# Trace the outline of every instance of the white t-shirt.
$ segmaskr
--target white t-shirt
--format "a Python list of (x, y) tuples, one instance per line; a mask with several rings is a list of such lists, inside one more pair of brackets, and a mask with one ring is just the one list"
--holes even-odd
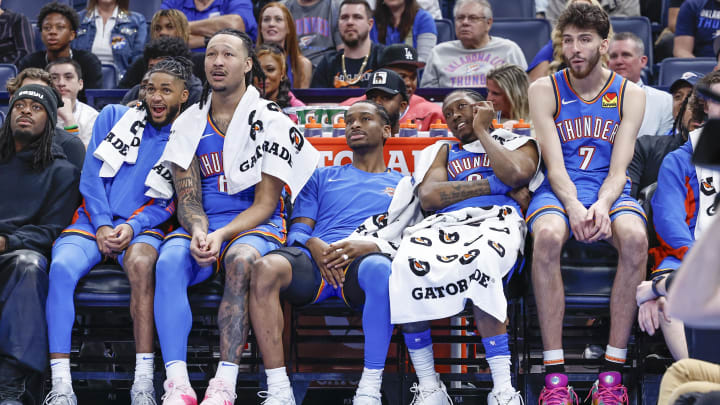
[(651, 135), (667, 135), (672, 128), (674, 122), (674, 118), (672, 114), (673, 100), (672, 95), (664, 91), (658, 90), (650, 86), (644, 85), (641, 80), (637, 84), (643, 89), (646, 95), (646, 102), (645, 109), (641, 126), (638, 132), (638, 136)]
[[(96, 119), (99, 114), (99, 112), (92, 107), (77, 100), (73, 112), (74, 119), (78, 124), (78, 129), (79, 131), (77, 135), (84, 144), (86, 148), (92, 136), (93, 127)], [(64, 121), (59, 117), (58, 118), (57, 127), (63, 128), (65, 125)]]
[(430, 54), (424, 70), (420, 87), (444, 87), (453, 88), (486, 87), (486, 75), (491, 69), (507, 64), (514, 64), (526, 71), (527, 63), (523, 53), (519, 46), (513, 41), (491, 35), (490, 41), (483, 48), (475, 49), (465, 49), (460, 40), (449, 41), (437, 45)]
[(96, 10), (94, 10), (91, 16), (95, 19), (96, 33), (92, 47), (91, 52), (96, 55), (102, 64), (114, 65), (114, 61), (111, 44), (111, 33), (115, 25), (119, 9), (116, 5), (111, 17), (110, 17), (104, 25), (103, 20)]

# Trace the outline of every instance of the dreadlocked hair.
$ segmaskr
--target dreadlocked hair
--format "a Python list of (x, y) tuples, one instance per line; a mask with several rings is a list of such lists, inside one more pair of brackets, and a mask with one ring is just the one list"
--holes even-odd
[[(43, 133), (36, 141), (29, 145), (35, 149), (32, 166), (36, 170), (41, 170), (48, 166), (54, 159), (51, 151), (53, 135), (55, 130), (52, 126), (48, 118)], [(6, 162), (15, 155), (15, 144), (13, 135), (10, 126), (10, 116), (4, 122), (0, 130), (0, 162)]]
[[(230, 28), (225, 28), (218, 31), (210, 37), (206, 39), (205, 45), (206, 47), (212, 38), (218, 35), (230, 35), (240, 38), (242, 41), (248, 56), (252, 62), (252, 67), (250, 71), (245, 74), (245, 84), (246, 88), (251, 85), (253, 81), (253, 77), (257, 77), (259, 81), (264, 82), (265, 80), (265, 76), (257, 57), (253, 45), (252, 39), (245, 32)], [(203, 86), (203, 90), (201, 95), (199, 107), (202, 108), (208, 100), (211, 88), (207, 80)], [(261, 95), (264, 97), (264, 90)]]
[(185, 82), (185, 86), (187, 89), (187, 83), (190, 79), (192, 75), (193, 65), (192, 61), (185, 57), (181, 56), (175, 56), (169, 57), (163, 59), (153, 66), (153, 67), (149, 72), (150, 74), (158, 72), (165, 73), (178, 78)]
[(673, 133), (678, 133), (678, 131), (683, 132), (683, 137), (687, 140), (687, 128), (682, 124), (683, 116), (684, 116), (688, 106), (690, 98), (689, 94), (683, 101), (679, 109), (674, 121), (673, 126)]

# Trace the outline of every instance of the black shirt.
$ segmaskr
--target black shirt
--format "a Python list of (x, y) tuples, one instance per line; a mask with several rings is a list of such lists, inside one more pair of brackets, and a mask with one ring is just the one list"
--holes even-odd
[(670, 135), (648, 135), (637, 138), (633, 159), (628, 167), (628, 175), (632, 182), (631, 196), (637, 198), (640, 191), (649, 185), (657, 181), (659, 169), (665, 156), (679, 147), (686, 142), (680, 133)]
[[(92, 53), (84, 50), (72, 49), (72, 59), (78, 62), (82, 70), (83, 87), (86, 89), (98, 89), (102, 88), (102, 65), (99, 59)], [(46, 56), (46, 51), (38, 51), (23, 57), (17, 65), (19, 71), (29, 67), (34, 67), (44, 69), (48, 63)]]
[[(341, 88), (345, 87), (364, 88), (368, 87), (370, 76), (373, 71), (381, 67), (379, 63), (379, 58), (384, 48), (383, 45), (372, 43), (370, 53), (366, 64), (361, 73), (359, 71), (365, 58), (353, 59), (345, 57), (345, 72), (343, 72), (342, 65), (342, 57), (344, 54), (344, 50), (337, 51), (324, 56), (313, 73), (311, 84), (311, 88)], [(361, 79), (351, 84), (360, 74), (363, 75)]]

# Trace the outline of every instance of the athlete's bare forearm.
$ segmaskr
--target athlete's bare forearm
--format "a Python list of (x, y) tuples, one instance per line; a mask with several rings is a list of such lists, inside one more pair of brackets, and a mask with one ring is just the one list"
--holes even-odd
[(192, 234), (196, 231), (207, 232), (208, 228), (208, 218), (203, 209), (201, 183), (198, 162), (195, 157), (186, 171), (174, 165), (172, 170), (174, 185), (178, 200), (178, 219), (180, 223), (186, 230)]

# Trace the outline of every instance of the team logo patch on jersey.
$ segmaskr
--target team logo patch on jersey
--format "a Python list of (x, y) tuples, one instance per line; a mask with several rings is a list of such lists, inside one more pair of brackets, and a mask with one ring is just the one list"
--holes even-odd
[(387, 213), (383, 213), (383, 214), (374, 215), (372, 218), (373, 223), (379, 228), (383, 228), (387, 226)]
[(472, 249), (466, 253), (460, 258), (459, 262), (464, 265), (469, 263), (471, 262), (479, 255), (480, 251), (477, 249)]
[(436, 255), (437, 260), (443, 263), (449, 263), (453, 261), (458, 258), (458, 255), (454, 255), (446, 256)]
[(410, 239), (411, 243), (417, 244), (425, 246), (432, 246), (432, 242), (429, 238), (423, 237), (413, 237)]
[(602, 100), (602, 108), (616, 108), (618, 104), (618, 102), (617, 93), (613, 92), (611, 92), (603, 95)]
[(421, 277), (427, 274), (430, 270), (430, 266), (428, 262), (418, 260), (414, 258), (408, 258), (410, 269), (415, 275)]
[(713, 177), (709, 177), (704, 179), (700, 182), (700, 188), (703, 194), (707, 195), (711, 195), (717, 192), (713, 185)]
[(393, 197), (394, 196), (395, 188), (391, 187), (387, 187), (381, 192), (391, 197)]
[(439, 230), (439, 238), (442, 242), (447, 244), (451, 244), (455, 243), (459, 241), (459, 233), (455, 232), (456, 233), (448, 233), (444, 232), (441, 228), (441, 230)]
[(496, 242), (489, 240), (488, 241), (488, 245), (499, 254), (500, 257), (504, 257), (505, 253), (505, 248), (500, 244)]

